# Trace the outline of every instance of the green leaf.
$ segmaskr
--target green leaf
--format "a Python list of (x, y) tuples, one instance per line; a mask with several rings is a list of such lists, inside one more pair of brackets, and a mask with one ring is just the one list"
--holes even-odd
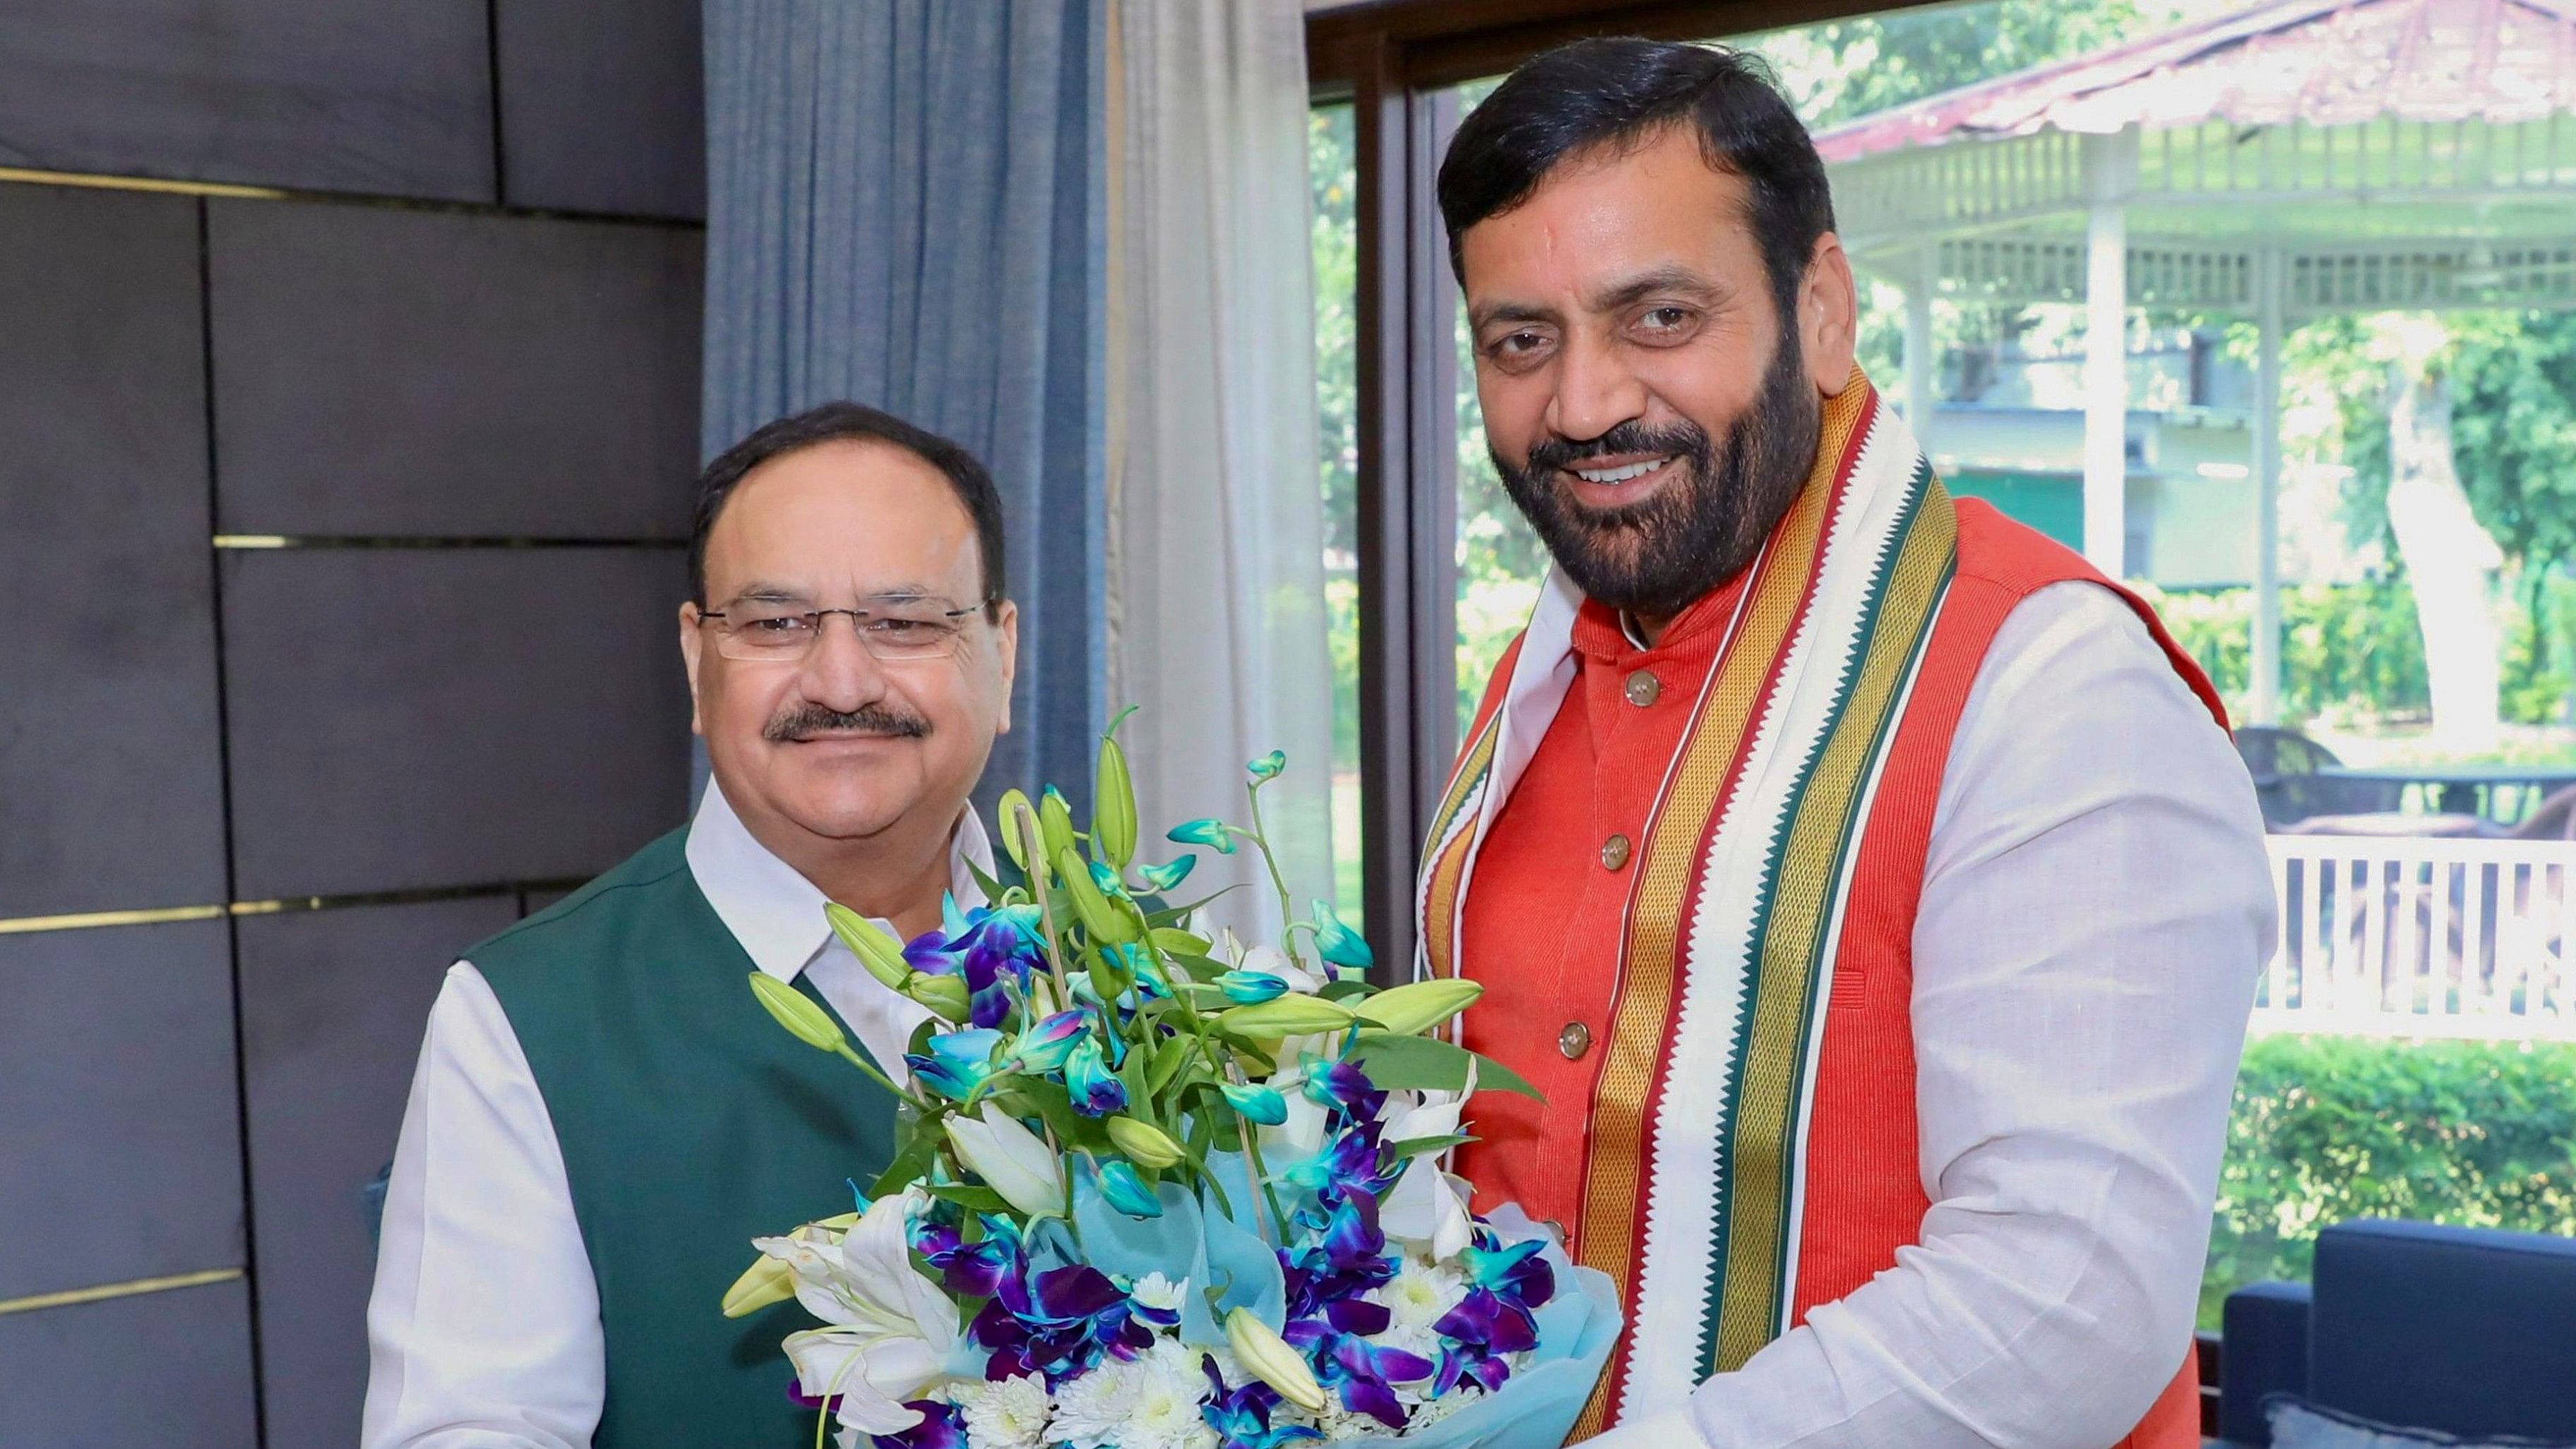
[(958, 1184), (925, 1183), (925, 1190), (934, 1196), (977, 1212), (1006, 1212), (1011, 1210), (1011, 1204), (999, 1192), (987, 1187)]
[(1165, 1040), (1155, 1049), (1154, 1058), (1147, 1076), (1148, 1096), (1158, 1097), (1195, 1053), (1195, 1043), (1191, 1037), (1176, 1035)]
[(1511, 1091), (1543, 1102), (1543, 1095), (1523, 1078), (1497, 1061), (1435, 1038), (1362, 1032), (1354, 1061), (1365, 1071), (1373, 1085), (1383, 1090), (1459, 1090), (1465, 1086), (1469, 1062), (1475, 1062), (1478, 1089)]
[(959, 857), (965, 864), (988, 903), (996, 903), (1002, 900), (1006, 888), (998, 879), (984, 870), (960, 851)]
[(1167, 907), (1150, 912), (1145, 919), (1149, 928), (1169, 927), (1176, 926), (1196, 911), (1232, 892), (1243, 887), (1238, 885), (1227, 887), (1197, 901), (1179, 907)]
[(1328, 1000), (1347, 1003), (1352, 999), (1369, 995), (1374, 989), (1363, 979), (1334, 980), (1315, 993)]
[(1447, 1134), (1443, 1135), (1403, 1139), (1385, 1144), (1382, 1149), (1383, 1153), (1399, 1158), (1445, 1151), (1480, 1139), (1468, 1134)]
[(901, 1190), (914, 1181), (926, 1176), (944, 1138), (937, 1114), (911, 1125), (911, 1136), (905, 1139), (885, 1170), (874, 1180), (869, 1189), (869, 1197), (881, 1197)]

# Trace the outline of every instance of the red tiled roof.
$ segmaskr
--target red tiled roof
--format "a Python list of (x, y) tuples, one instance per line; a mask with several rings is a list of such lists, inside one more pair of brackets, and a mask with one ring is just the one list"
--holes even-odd
[(2576, 0), (2273, 0), (2235, 13), (2189, 24), (2098, 53), (2035, 68), (1866, 116), (1817, 135), (1818, 148), (1829, 163), (1962, 138), (2023, 134), (2049, 127), (2071, 132), (2110, 133), (2132, 123), (2148, 129), (2192, 126), (2216, 118), (2243, 125), (2348, 125), (2387, 116), (2409, 121), (2526, 121), (2576, 109)]

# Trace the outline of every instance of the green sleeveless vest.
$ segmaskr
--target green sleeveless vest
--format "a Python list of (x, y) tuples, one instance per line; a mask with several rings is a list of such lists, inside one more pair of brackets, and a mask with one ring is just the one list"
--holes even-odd
[(791, 1301), (735, 1321), (720, 1316), (721, 1295), (756, 1256), (749, 1242), (851, 1207), (850, 1179), (870, 1181), (892, 1157), (893, 1100), (844, 1061), (797, 1042), (764, 1011), (745, 982), (756, 968), (702, 895), (686, 863), (683, 830), (664, 837), (564, 901), (465, 953), (491, 985), (526, 1055), (560, 1144), (576, 1216), (599, 1290), (607, 1385), (595, 1449), (794, 1449), (814, 1443), (814, 1415), (786, 1397), (793, 1375), (779, 1342), (815, 1320)]

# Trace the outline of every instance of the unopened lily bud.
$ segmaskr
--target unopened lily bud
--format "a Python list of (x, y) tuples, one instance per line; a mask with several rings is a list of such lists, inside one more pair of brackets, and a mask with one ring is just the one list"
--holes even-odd
[(1087, 866), (1069, 845), (1054, 856), (1058, 875), (1087, 933), (1095, 943), (1106, 945), (1128, 944), (1143, 938), (1142, 920), (1121, 909), (1102, 892)]
[(1357, 1004), (1357, 1014), (1396, 1035), (1413, 1035), (1445, 1022), (1481, 997), (1483, 986), (1473, 981), (1455, 978), (1442, 978), (1415, 982), (1369, 996)]
[(1348, 1008), (1318, 996), (1294, 992), (1260, 1003), (1235, 1007), (1218, 1014), (1215, 1019), (1224, 1029), (1252, 1038), (1274, 1038), (1324, 1033), (1352, 1027), (1356, 1018)]
[(844, 1048), (845, 1040), (842, 1031), (821, 1006), (789, 984), (760, 972), (753, 972), (749, 979), (754, 994), (774, 1018), (801, 1041), (822, 1051), (838, 1052)]
[(914, 969), (904, 957), (902, 944), (875, 922), (836, 902), (826, 902), (825, 911), (831, 929), (874, 979), (892, 989), (901, 990)]
[(1228, 1343), (1239, 1363), (1290, 1402), (1310, 1413), (1321, 1412), (1327, 1405), (1326, 1395), (1303, 1356), (1250, 1310), (1239, 1306), (1228, 1315), (1225, 1326)]
[(916, 972), (899, 988), (902, 995), (925, 1007), (944, 1020), (953, 1023), (966, 1021), (970, 1014), (970, 994), (964, 979), (954, 974)]
[(1106, 1128), (1112, 1143), (1135, 1164), (1154, 1169), (1167, 1169), (1180, 1165), (1188, 1159), (1182, 1146), (1159, 1128), (1132, 1116), (1118, 1115), (1107, 1119)]
[(1111, 735), (1103, 734), (1095, 766), (1092, 832), (1094, 846), (1106, 865), (1122, 870), (1134, 859), (1138, 827), (1137, 808), (1130, 772), (1122, 750)]
[(1073, 827), (1069, 804), (1061, 793), (1050, 784), (1043, 790), (1039, 807), (1039, 817), (1047, 859), (1059, 863), (1063, 853), (1074, 848), (1077, 838)]
[(722, 1302), (722, 1313), (725, 1318), (740, 1318), (773, 1304), (795, 1296), (795, 1277), (793, 1271), (785, 1261), (763, 1255), (725, 1291)]
[(1012, 788), (1003, 793), (998, 802), (996, 815), (1005, 852), (1015, 865), (1024, 872), (1029, 871), (1031, 858), (1020, 833), (1015, 827), (1020, 812), (1034, 812), (1034, 808), (1023, 790)]

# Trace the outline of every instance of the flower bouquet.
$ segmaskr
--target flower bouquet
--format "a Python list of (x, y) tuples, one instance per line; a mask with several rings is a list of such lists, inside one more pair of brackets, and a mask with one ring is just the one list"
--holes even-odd
[(1114, 723), (1100, 745), (1091, 828), (1079, 834), (1058, 791), (1004, 796), (998, 832), (1021, 883), (983, 882), (988, 902), (907, 944), (835, 905), (831, 925), (873, 976), (935, 1015), (913, 1037), (907, 1084), (880, 1073), (812, 1000), (760, 973), (750, 983), (788, 1031), (850, 1062), (900, 1099), (896, 1155), (851, 1210), (767, 1239), (723, 1306), (734, 1317), (793, 1296), (822, 1323), (785, 1339), (798, 1397), (838, 1424), (840, 1449), (1274, 1449), (1306, 1440), (1550, 1449), (1562, 1442), (1602, 1370), (1621, 1323), (1614, 1290), (1511, 1207), (1479, 1219), (1442, 1165), (1475, 1089), (1531, 1090), (1511, 1071), (1433, 1034), (1478, 996), (1474, 983), (1439, 979), (1378, 991), (1361, 979), (1369, 949), (1323, 902), (1298, 920), (1260, 824), (1260, 791), (1284, 765), (1276, 752), (1249, 766), (1250, 829), (1202, 819), (1170, 831), (1172, 842), (1230, 854), (1245, 845), (1261, 855), (1290, 924), (1277, 947), (1195, 929), (1196, 907), (1166, 904), (1197, 857), (1138, 867), (1136, 808)]

